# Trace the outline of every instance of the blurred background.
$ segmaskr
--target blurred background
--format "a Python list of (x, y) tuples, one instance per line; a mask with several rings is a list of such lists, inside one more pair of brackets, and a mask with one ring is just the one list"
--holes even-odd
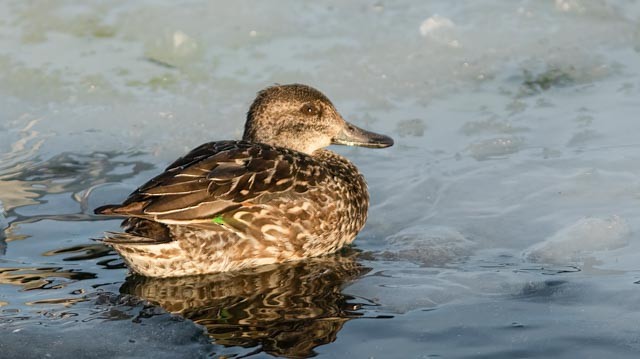
[[(640, 3), (631, 0), (407, 1), (235, 1), (6, 1), (0, 3), (0, 274), (0, 348), (11, 357), (125, 356), (192, 357), (251, 355), (381, 357), (637, 357), (640, 352), (640, 264), (640, 215)], [(389, 149), (331, 148), (352, 160), (367, 178), (372, 199), (368, 224), (354, 243), (359, 255), (263, 271), (247, 278), (212, 277), (184, 282), (151, 282), (130, 277), (116, 254), (92, 239), (119, 228), (119, 221), (92, 216), (94, 206), (117, 202), (177, 157), (203, 142), (241, 137), (246, 112), (257, 91), (273, 83), (304, 83), (324, 91), (348, 122), (393, 137), (397, 144)], [(208, 294), (196, 300), (186, 288)], [(279, 297), (278, 305), (263, 298)]]

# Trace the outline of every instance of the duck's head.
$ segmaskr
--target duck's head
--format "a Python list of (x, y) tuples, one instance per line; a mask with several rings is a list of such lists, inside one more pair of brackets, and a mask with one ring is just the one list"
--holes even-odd
[(334, 144), (380, 148), (388, 147), (394, 144), (390, 137), (361, 129), (345, 121), (335, 108), (328, 98), (319, 91), (309, 86), (298, 84), (288, 84), (269, 87), (259, 92), (248, 113), (244, 131), (243, 140), (268, 144), (288, 148), (309, 154), (321, 148)]

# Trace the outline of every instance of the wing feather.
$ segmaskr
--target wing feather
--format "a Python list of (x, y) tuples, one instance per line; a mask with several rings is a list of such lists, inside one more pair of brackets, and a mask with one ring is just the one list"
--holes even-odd
[(107, 205), (100, 213), (145, 218), (164, 223), (180, 223), (185, 224), (206, 223), (218, 215), (260, 203), (262, 198), (266, 201), (276, 195), (297, 195), (306, 191), (308, 186), (321, 182), (327, 176), (321, 165), (311, 157), (291, 150), (242, 141), (221, 141), (204, 144), (196, 148), (170, 165), (165, 172), (150, 180), (129, 196), (121, 206)]

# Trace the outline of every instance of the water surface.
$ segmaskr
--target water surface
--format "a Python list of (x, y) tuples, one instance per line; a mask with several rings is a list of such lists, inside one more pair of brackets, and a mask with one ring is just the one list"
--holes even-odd
[[(309, 3), (284, 0), (270, 3), (85, 1), (30, 2), (6, 1), (0, 4), (0, 287), (0, 349), (6, 357), (228, 357), (255, 356), (511, 358), (515, 357), (564, 358), (637, 357), (640, 353), (640, 240), (640, 140), (640, 7), (637, 2), (600, 0), (421, 2), (366, 1)], [(368, 222), (352, 249), (330, 257), (233, 274), (164, 280), (130, 276), (117, 254), (93, 239), (119, 228), (119, 221), (93, 216), (93, 207), (118, 201), (181, 154), (206, 141), (240, 137), (247, 108), (257, 90), (275, 83), (306, 83), (325, 91), (345, 118), (358, 125), (394, 137), (397, 145), (388, 149), (334, 148), (355, 162), (368, 180), (372, 201)]]

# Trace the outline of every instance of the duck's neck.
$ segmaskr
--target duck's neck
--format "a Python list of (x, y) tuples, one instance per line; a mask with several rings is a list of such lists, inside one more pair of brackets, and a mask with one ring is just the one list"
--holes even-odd
[[(311, 154), (312, 157), (324, 163), (327, 168), (334, 168), (337, 170), (344, 170), (346, 175), (351, 175), (356, 174), (361, 177), (361, 176), (356, 166), (346, 158), (332, 151), (323, 148), (315, 151)], [(337, 176), (340, 173), (336, 173)]]
[(331, 173), (332, 177), (340, 181), (348, 188), (350, 192), (359, 197), (368, 204), (368, 196), (367, 185), (363, 176), (354, 164), (344, 157), (332, 151), (325, 149), (320, 149), (313, 152), (312, 157), (323, 163), (325, 168), (327, 168)]

